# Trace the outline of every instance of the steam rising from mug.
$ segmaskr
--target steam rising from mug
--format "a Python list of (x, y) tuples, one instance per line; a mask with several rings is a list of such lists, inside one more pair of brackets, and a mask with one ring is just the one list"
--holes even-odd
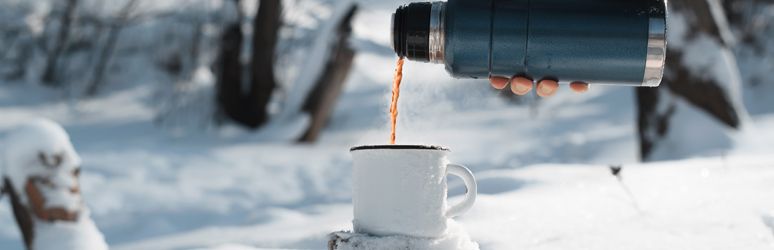
[(551, 79), (565, 81), (582, 81), (593, 84), (612, 84), (656, 87), (662, 80), (666, 47), (666, 0), (515, 0), (493, 1), (471, 0), (451, 0), (447, 2), (418, 2), (399, 7), (393, 15), (392, 26), (392, 46), (398, 56), (414, 61), (444, 64), (447, 71), (455, 78), (487, 78), (491, 76), (509, 77), (520, 74), (526, 74), (538, 79)]

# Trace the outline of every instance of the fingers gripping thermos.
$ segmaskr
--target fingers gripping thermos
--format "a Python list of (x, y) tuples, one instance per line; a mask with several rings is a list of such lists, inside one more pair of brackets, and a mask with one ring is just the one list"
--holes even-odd
[(450, 0), (446, 2), (418, 2), (399, 7), (393, 15), (392, 32), (392, 46), (398, 56), (414, 61), (444, 64), (447, 71), (455, 78), (487, 78), (491, 76), (510, 77), (519, 74), (531, 75), (537, 79), (559, 79), (563, 81), (582, 81), (593, 84), (612, 84), (642, 86), (658, 86), (662, 78), (666, 48), (666, 0), (515, 0), (493, 1), (471, 0)]

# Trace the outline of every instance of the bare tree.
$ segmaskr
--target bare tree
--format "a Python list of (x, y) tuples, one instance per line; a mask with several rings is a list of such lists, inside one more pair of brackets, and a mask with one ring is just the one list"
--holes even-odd
[(319, 77), (314, 87), (307, 97), (303, 107), (303, 111), (309, 113), (312, 118), (311, 124), (299, 141), (304, 142), (311, 142), (315, 141), (326, 124), (336, 102), (341, 92), (345, 80), (352, 65), (355, 53), (348, 43), (351, 32), (351, 20), (356, 12), (357, 7), (353, 5), (345, 16), (338, 25), (337, 36), (337, 41), (333, 44), (331, 49), (332, 53), (325, 65), (322, 76)]
[[(250, 128), (258, 128), (269, 120), (267, 108), (274, 91), (278, 85), (274, 74), (275, 58), (282, 11), (280, 0), (262, 0), (253, 22), (253, 34), (251, 48), (251, 63), (249, 67), (249, 83), (242, 87), (242, 66), (239, 61), (240, 47), (243, 37), (238, 22), (228, 26), (222, 35), (220, 56), (218, 61), (217, 100), (220, 113), (229, 119)], [(351, 29), (350, 22), (357, 8), (350, 2), (335, 2), (336, 13), (327, 25), (320, 25), (318, 32), (325, 32), (324, 38), (310, 36), (311, 49), (317, 51), (330, 51), (325, 58), (308, 58), (302, 64), (303, 74), (313, 74), (296, 80), (296, 84), (286, 92), (283, 108), (277, 119), (281, 120), (301, 112), (308, 113), (312, 118), (312, 122), (303, 135), (296, 135), (296, 140), (308, 142), (314, 141), (324, 126), (339, 94), (353, 60), (355, 52), (348, 45)]]
[(56, 75), (56, 72), (59, 58), (62, 52), (65, 48), (68, 42), (72, 23), (75, 15), (75, 12), (78, 1), (76, 0), (66, 0), (66, 9), (61, 19), (61, 27), (59, 27), (59, 31), (55, 46), (49, 55), (48, 55), (45, 72), (42, 79), (43, 82), (49, 85), (61, 85)]
[(92, 79), (86, 90), (86, 96), (94, 96), (99, 88), (106, 69), (108, 65), (116, 43), (122, 29), (126, 24), (136, 5), (137, 0), (130, 0), (121, 10), (117, 17), (113, 21), (109, 23), (110, 27), (107, 39), (100, 54), (100, 56), (97, 62)]
[(274, 73), (275, 49), (280, 25), (281, 11), (281, 0), (261, 0), (259, 8), (253, 23), (254, 30), (253, 35), (252, 51), (251, 80), (250, 88), (247, 99), (247, 104), (254, 107), (252, 118), (249, 122), (250, 126), (255, 127), (262, 125), (268, 119), (267, 114), (266, 107), (270, 100), (271, 95), (276, 85)]
[(280, 25), (281, 9), (281, 0), (262, 0), (258, 9), (253, 24), (253, 38), (249, 89), (244, 93), (242, 86), (241, 71), (242, 67), (239, 58), (243, 36), (238, 22), (228, 26), (223, 34), (221, 51), (219, 63), (220, 71), (218, 79), (217, 100), (221, 110), (227, 117), (250, 128), (256, 128), (264, 124), (268, 118), (267, 107), (273, 90), (277, 86), (274, 74), (274, 53)]
[[(228, 25), (224, 30), (220, 42), (220, 50), (217, 65), (219, 69), (217, 80), (217, 102), (223, 114), (232, 119), (238, 122), (242, 120), (243, 115), (241, 109), (243, 108), (242, 81), (242, 65), (240, 61), (241, 47), (243, 39), (243, 35), (240, 27), (242, 19), (240, 15), (236, 22)], [(239, 6), (239, 0), (234, 0), (236, 6)]]

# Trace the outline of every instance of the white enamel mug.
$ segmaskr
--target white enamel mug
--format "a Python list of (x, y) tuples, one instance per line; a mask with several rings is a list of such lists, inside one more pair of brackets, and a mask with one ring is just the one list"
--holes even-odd
[[(350, 149), (353, 159), (353, 199), (354, 217), (353, 224), (355, 232), (379, 236), (398, 235), (405, 235), (417, 237), (436, 238), (442, 236), (447, 226), (447, 219), (462, 214), (471, 208), (476, 198), (477, 187), (475, 179), (470, 170), (462, 165), (450, 164), (445, 155), (450, 151), (446, 147), (422, 145), (374, 145), (370, 146), (358, 146)], [(462, 178), (469, 191), (461, 203), (447, 207), (447, 174), (453, 174)]]

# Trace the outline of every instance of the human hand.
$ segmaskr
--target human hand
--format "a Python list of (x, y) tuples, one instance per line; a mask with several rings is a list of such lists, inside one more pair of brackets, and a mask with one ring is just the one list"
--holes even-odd
[[(518, 76), (511, 79), (496, 76), (490, 78), (492, 86), (498, 89), (503, 89), (510, 82), (511, 91), (518, 95), (523, 95), (529, 92), (534, 86), (534, 82), (526, 77)], [(536, 92), (540, 97), (546, 98), (554, 95), (559, 87), (557, 81), (545, 79), (538, 82)], [(570, 83), (570, 88), (577, 93), (582, 93), (587, 91), (589, 87), (588, 83), (577, 81)]]

